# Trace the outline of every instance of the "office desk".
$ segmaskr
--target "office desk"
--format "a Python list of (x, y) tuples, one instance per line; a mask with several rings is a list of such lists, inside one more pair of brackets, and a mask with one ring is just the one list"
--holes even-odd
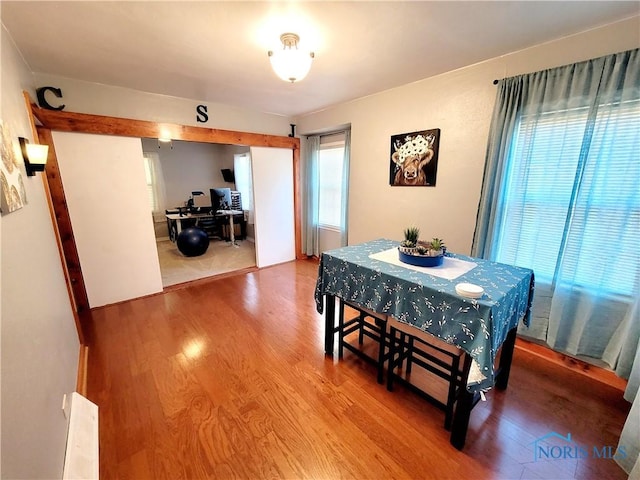
[[(437, 277), (443, 267), (424, 268), (392, 263), (379, 259), (385, 255), (393, 254), (400, 242), (381, 239), (361, 244), (324, 252), (321, 257), (315, 295), (317, 311), (323, 313), (326, 300), (325, 327), (325, 354), (333, 356), (335, 327), (335, 297), (393, 317), (399, 321), (431, 334), (448, 343), (461, 348), (470, 359), (468, 384), (458, 400), (450, 442), (457, 448), (463, 448), (471, 408), (477, 400), (479, 394), (495, 386), (502, 389), (506, 388), (517, 326), (520, 321), (527, 323), (533, 294), (533, 272), (527, 269), (449, 253), (445, 260), (445, 266), (460, 268), (458, 277), (450, 278)], [(467, 282), (482, 286), (486, 293), (478, 300), (459, 296), (455, 290), (455, 284)], [(496, 378), (494, 364), (501, 345), (500, 376)]]
[[(167, 219), (169, 230), (169, 234), (171, 242), (176, 242), (178, 236), (182, 230), (182, 220), (195, 220), (195, 224), (197, 227), (199, 219), (208, 218), (212, 218), (216, 215), (209, 213), (188, 213), (186, 214), (173, 213), (165, 215)], [(175, 225), (175, 229), (173, 228)]]
[[(169, 233), (171, 241), (175, 242), (182, 229), (182, 221), (187, 220), (195, 220), (195, 225), (198, 226), (198, 220), (206, 218), (213, 218), (223, 216), (227, 216), (229, 219), (229, 223), (231, 231), (230, 235), (231, 237), (231, 244), (235, 245), (234, 225), (233, 216), (243, 214), (243, 210), (218, 210), (215, 214), (211, 213), (189, 213), (185, 214), (173, 213), (165, 215), (169, 224)], [(175, 229), (174, 231), (173, 225), (175, 225)]]

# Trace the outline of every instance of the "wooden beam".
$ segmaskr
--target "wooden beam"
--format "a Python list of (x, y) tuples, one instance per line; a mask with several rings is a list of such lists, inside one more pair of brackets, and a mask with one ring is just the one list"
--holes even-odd
[(51, 130), (43, 127), (38, 127), (38, 132), (41, 143), (49, 145), (49, 154), (45, 170), (59, 237), (61, 242), (64, 260), (66, 266), (72, 294), (72, 302), (75, 306), (75, 311), (79, 314), (89, 310), (89, 303), (81, 268), (77, 247), (74, 236), (63, 185)]
[(294, 200), (294, 225), (295, 237), (296, 259), (304, 259), (308, 257), (303, 251), (302, 246), (301, 231), (302, 227), (301, 222), (302, 217), (301, 212), (302, 207), (301, 203), (301, 190), (300, 188), (301, 184), (300, 153), (300, 149), (298, 148), (293, 150), (293, 178)]
[(300, 138), (244, 132), (198, 127), (106, 116), (43, 109), (35, 106), (34, 115), (45, 127), (55, 131), (77, 132), (99, 134), (146, 138), (156, 138), (169, 137), (173, 140), (178, 140), (198, 142), (270, 147), (300, 149)]
[[(71, 280), (68, 269), (63, 244), (61, 238), (58, 224), (55, 213), (54, 204), (46, 175), (42, 175), (42, 181), (44, 190), (50, 215), (64, 276), (75, 325), (79, 341), (82, 346), (85, 343), (84, 330), (78, 314), (77, 307), (74, 297)], [(45, 133), (41, 135), (36, 126), (33, 113), (33, 109), (35, 105), (28, 92), (23, 91), (23, 94), (32, 131), (33, 140), (43, 144), (48, 144)], [(49, 145), (50, 150), (53, 147)]]
[(66, 206), (66, 201), (56, 158), (52, 159), (56, 155), (50, 131), (57, 131), (124, 136), (140, 138), (156, 138), (169, 137), (174, 140), (264, 147), (289, 148), (293, 150), (295, 255), (298, 259), (307, 258), (302, 249), (302, 219), (300, 149), (300, 138), (198, 127), (98, 115), (42, 109), (32, 101), (27, 101), (31, 114), (43, 125), (43, 129), (48, 131), (47, 138), (50, 148), (50, 157), (46, 169), (48, 182), (52, 192), (51, 197), (65, 253), (71, 255), (66, 258), (67, 268), (70, 273), (73, 293), (78, 312), (89, 308), (86, 291), (82, 277), (77, 251)]
[(80, 394), (86, 397), (87, 395), (88, 366), (89, 347), (85, 345), (80, 346), (79, 354), (78, 369), (77, 374), (76, 391)]

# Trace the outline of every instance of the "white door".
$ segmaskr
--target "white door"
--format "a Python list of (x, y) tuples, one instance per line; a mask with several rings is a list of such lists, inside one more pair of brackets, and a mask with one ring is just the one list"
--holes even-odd
[(255, 222), (256, 263), (259, 268), (290, 261), (295, 259), (294, 199), (293, 184), (293, 154), (292, 149), (260, 147), (250, 147), (253, 181)]
[(96, 307), (159, 292), (163, 290), (152, 219), (150, 214), (141, 142), (136, 138), (61, 132), (52, 132), (73, 230), (90, 306)]

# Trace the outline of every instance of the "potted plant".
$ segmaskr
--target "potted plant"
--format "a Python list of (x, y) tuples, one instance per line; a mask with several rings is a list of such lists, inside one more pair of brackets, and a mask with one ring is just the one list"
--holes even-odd
[(439, 256), (443, 255), (446, 248), (443, 240), (435, 237), (429, 242), (428, 248), (429, 250), (429, 256)]
[(417, 266), (430, 267), (442, 265), (444, 260), (444, 254), (446, 247), (443, 240), (435, 237), (429, 242), (418, 241), (419, 230), (415, 227), (411, 227), (404, 230), (405, 240), (401, 242), (399, 249), (399, 258), (401, 262)]
[(401, 243), (400, 250), (405, 253), (410, 254), (415, 253), (418, 241), (419, 235), (419, 228), (413, 226), (405, 229), (404, 232), (404, 239)]

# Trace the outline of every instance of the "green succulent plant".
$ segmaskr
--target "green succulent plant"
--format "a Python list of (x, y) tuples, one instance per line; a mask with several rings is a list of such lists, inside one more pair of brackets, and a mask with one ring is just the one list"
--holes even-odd
[(430, 244), (430, 248), (433, 250), (441, 250), (445, 247), (444, 240), (435, 237), (431, 240)]
[(443, 240), (435, 237), (430, 241), (422, 243), (428, 250), (428, 256), (438, 256), (443, 254), (446, 247)]
[(418, 241), (420, 229), (414, 226), (413, 227), (409, 227), (404, 230), (404, 240), (402, 243), (403, 246), (410, 247), (415, 247)]

